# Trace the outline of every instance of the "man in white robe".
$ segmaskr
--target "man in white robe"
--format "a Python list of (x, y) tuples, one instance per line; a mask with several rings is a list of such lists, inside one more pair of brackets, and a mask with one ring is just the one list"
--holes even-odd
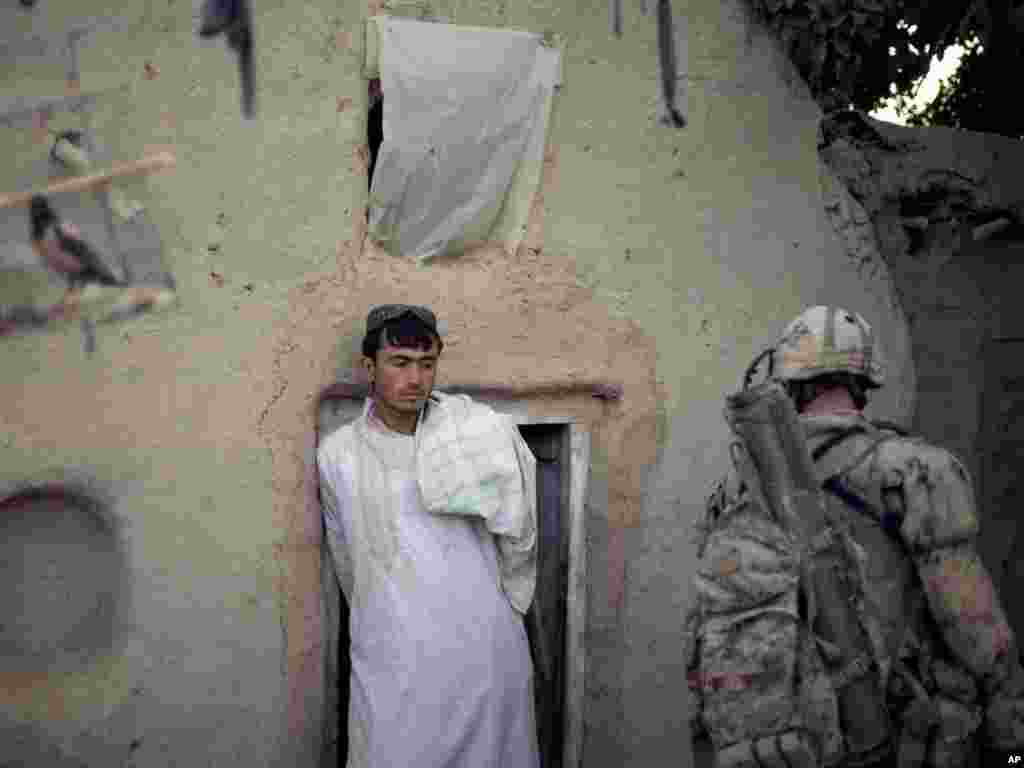
[[(533, 696), (533, 670), (523, 617), (533, 596), (536, 560), (536, 514), (532, 457), (512, 423), (467, 398), (431, 394), (442, 344), (433, 314), (427, 308), (387, 304), (370, 312), (362, 352), (372, 388), (362, 416), (322, 439), (317, 456), (323, 512), (332, 558), (350, 609), (351, 659), (348, 768), (539, 768)], [(480, 473), (479, 450), (492, 443), (504, 461), (475, 487), (472, 481), (458, 483), (458, 498), (445, 507), (443, 490), (452, 488), (452, 478), (471, 478)], [(442, 480), (436, 470), (439, 456), (453, 464)], [(453, 421), (462, 413), (483, 414), (475, 421)], [(515, 494), (495, 496), (494, 487), (512, 487)]]

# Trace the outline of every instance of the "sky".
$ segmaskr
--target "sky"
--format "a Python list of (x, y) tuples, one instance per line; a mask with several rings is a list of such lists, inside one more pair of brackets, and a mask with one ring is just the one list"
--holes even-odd
[[(941, 61), (936, 57), (932, 57), (929, 71), (918, 88), (913, 104), (918, 108), (934, 99), (938, 91), (939, 84), (950, 76), (958, 68), (963, 49), (959, 46), (953, 45), (947, 49)], [(905, 119), (898, 117), (895, 112), (893, 105), (896, 99), (890, 99), (884, 107), (869, 114), (873, 118), (905, 126)]]

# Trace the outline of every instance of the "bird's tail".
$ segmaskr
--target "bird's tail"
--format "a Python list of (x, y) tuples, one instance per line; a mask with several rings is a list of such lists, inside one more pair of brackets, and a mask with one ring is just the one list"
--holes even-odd
[(29, 215), (30, 219), (30, 232), (32, 239), (36, 241), (40, 240), (45, 236), (47, 227), (54, 223), (56, 219), (56, 215), (45, 197), (41, 195), (36, 195), (31, 198)]

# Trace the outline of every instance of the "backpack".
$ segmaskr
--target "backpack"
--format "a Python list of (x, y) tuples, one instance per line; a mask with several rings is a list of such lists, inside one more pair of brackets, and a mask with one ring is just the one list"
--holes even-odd
[[(854, 605), (859, 627), (849, 628), (857, 654), (844, 665), (842, 652), (813, 631), (808, 618), (816, 612), (802, 586), (797, 542), (741, 483), (730, 488), (731, 477), (719, 483), (710, 497), (703, 521), (698, 524), (698, 570), (695, 580), (697, 599), (687, 618), (689, 684), (698, 700), (699, 723), (713, 742), (719, 768), (812, 768), (842, 764), (848, 766), (871, 763), (893, 750), (894, 733), (886, 711), (880, 722), (863, 708), (843, 706), (843, 690), (852, 680), (872, 675), (884, 701), (883, 667), (887, 666), (879, 626), (864, 608), (866, 555), (842, 523), (845, 507), (874, 516), (869, 503), (845, 487), (837, 474), (823, 482), (831, 526), (824, 532), (831, 544), (815, 551), (825, 558), (824, 566), (837, 569), (845, 592)], [(811, 454), (816, 464), (831, 448), (863, 427), (851, 426), (825, 441)], [(884, 439), (907, 434), (888, 422), (875, 422), (876, 429), (886, 429), (861, 458), (873, 453)], [(877, 515), (884, 528), (893, 529), (884, 515)]]

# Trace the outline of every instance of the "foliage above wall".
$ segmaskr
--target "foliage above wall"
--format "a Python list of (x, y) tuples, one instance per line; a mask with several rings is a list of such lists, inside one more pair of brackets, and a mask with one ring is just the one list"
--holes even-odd
[(863, 80), (871, 77), (871, 69), (879, 69), (877, 61), (884, 65), (884, 72), (875, 72), (889, 81), (893, 62), (888, 60), (884, 39), (892, 34), (896, 26), (892, 11), (883, 0), (748, 0), (758, 18), (779, 36), (787, 53), (819, 102), (827, 112), (855, 102), (855, 91), (863, 89)]
[[(937, 124), (1014, 136), (1024, 135), (1024, 121), (1015, 105), (999, 91), (1002, 80), (998, 75), (1020, 70), (1024, 57), (1020, 39), (1024, 38), (1024, 5), (1018, 0), (952, 0), (940, 3), (923, 0), (747, 0), (756, 17), (779, 36), (785, 50), (825, 111), (852, 107), (867, 112), (879, 107), (883, 100), (895, 94), (903, 98), (904, 111), (915, 124)], [(969, 66), (952, 80), (934, 104), (915, 114), (906, 99), (913, 94), (917, 80), (927, 73), (932, 56), (940, 56), (953, 43), (969, 47)], [(982, 45), (971, 46), (976, 38)]]

